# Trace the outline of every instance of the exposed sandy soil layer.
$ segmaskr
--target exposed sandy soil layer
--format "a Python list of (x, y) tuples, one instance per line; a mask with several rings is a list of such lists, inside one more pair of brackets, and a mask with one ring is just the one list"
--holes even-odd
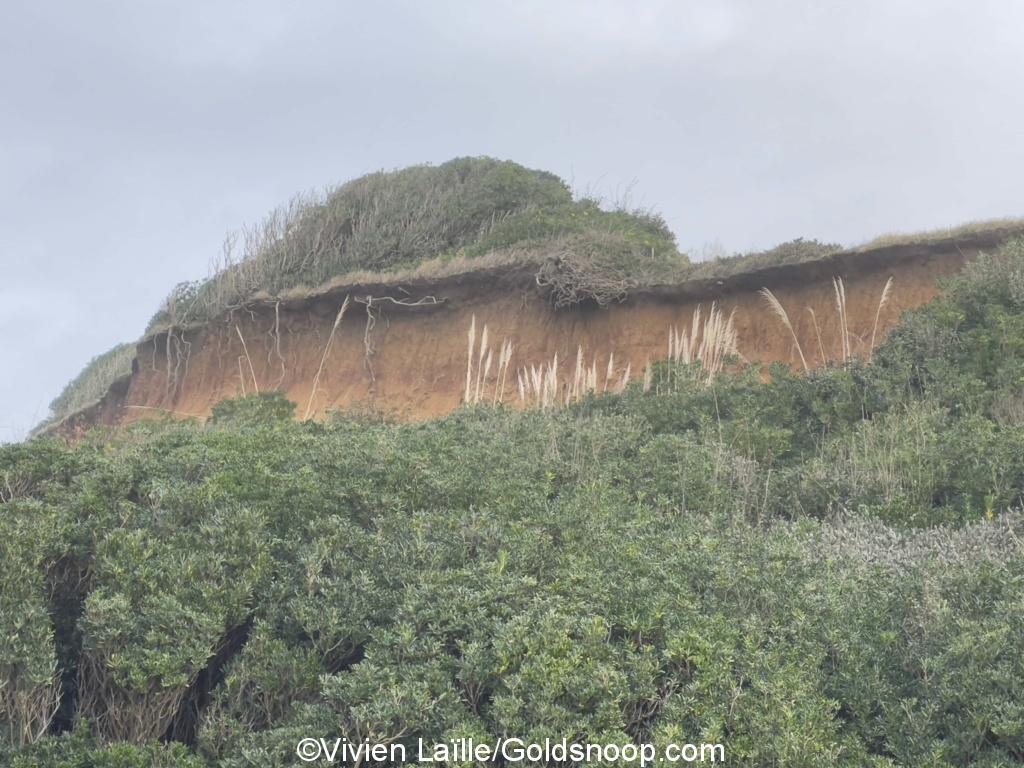
[[(527, 272), (483, 271), (420, 284), (355, 286), (288, 302), (259, 302), (203, 327), (169, 335), (164, 331), (139, 343), (132, 375), (117, 382), (100, 403), (70, 418), (58, 429), (67, 435), (96, 424), (113, 425), (166, 414), (205, 417), (219, 400), (246, 392), (280, 390), (298, 404), (297, 415), (304, 416), (339, 308), (347, 294), (352, 301), (332, 340), (312, 401), (311, 413), (319, 417), (334, 409), (369, 407), (411, 419), (429, 418), (454, 410), (462, 400), (466, 376), (468, 328), (475, 316), (479, 335), (486, 323), (494, 352), (506, 337), (514, 344), (510, 375), (500, 399), (516, 402), (515, 369), (550, 361), (556, 353), (565, 366), (574, 365), (580, 344), (588, 365), (596, 358), (602, 375), (612, 352), (618, 377), (629, 363), (636, 379), (647, 363), (666, 357), (669, 327), (687, 329), (698, 304), (706, 312), (713, 302), (735, 318), (741, 353), (750, 361), (801, 364), (792, 339), (758, 290), (767, 286), (787, 310), (810, 365), (841, 357), (840, 330), (832, 277), (844, 279), (853, 353), (866, 356), (880, 295), (887, 280), (893, 278), (892, 294), (879, 319), (879, 341), (902, 313), (931, 299), (938, 291), (937, 280), (959, 270), (967, 258), (999, 241), (999, 232), (924, 245), (898, 245), (861, 253), (843, 253), (815, 262), (769, 268), (723, 280), (707, 280), (647, 289), (612, 307), (581, 306), (555, 310)], [(426, 301), (418, 307), (399, 306), (386, 296), (406, 302)], [(820, 344), (809, 310), (813, 310), (820, 332)]]

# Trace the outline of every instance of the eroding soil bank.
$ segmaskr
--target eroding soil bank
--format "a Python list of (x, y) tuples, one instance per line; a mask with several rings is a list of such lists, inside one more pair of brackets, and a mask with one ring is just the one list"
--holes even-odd
[[(928, 301), (938, 292), (938, 279), (958, 271), (969, 257), (997, 242), (997, 233), (986, 236), (922, 245), (899, 245), (863, 253), (843, 253), (818, 262), (774, 267), (721, 280), (706, 280), (644, 290), (610, 307), (582, 306), (555, 310), (526, 272), (480, 272), (421, 284), (361, 286), (284, 302), (260, 301), (198, 329), (159, 333), (139, 343), (131, 376), (116, 383), (101, 402), (64, 422), (60, 431), (73, 434), (93, 424), (113, 425), (166, 414), (206, 417), (216, 402), (246, 392), (280, 390), (298, 404), (297, 413), (321, 416), (333, 409), (368, 407), (411, 419), (435, 417), (455, 409), (463, 399), (467, 366), (467, 333), (475, 317), (478, 341), (485, 324), (495, 359), (486, 392), (487, 401), (494, 400), (498, 349), (505, 338), (513, 344), (509, 375), (497, 400), (517, 402), (516, 369), (550, 362), (556, 354), (569, 374), (581, 345), (588, 365), (596, 360), (603, 384), (609, 354), (613, 354), (617, 378), (629, 367), (633, 378), (640, 377), (646, 364), (666, 357), (669, 328), (688, 329), (696, 307), (706, 313), (713, 302), (734, 317), (741, 354), (750, 361), (801, 364), (793, 339), (758, 291), (767, 286), (786, 309), (810, 366), (842, 356), (841, 328), (832, 278), (841, 278), (845, 286), (848, 325), (854, 354), (866, 355), (882, 290), (891, 276), (892, 294), (879, 316), (878, 341), (904, 311)], [(351, 302), (324, 356), (340, 306), (347, 294)]]

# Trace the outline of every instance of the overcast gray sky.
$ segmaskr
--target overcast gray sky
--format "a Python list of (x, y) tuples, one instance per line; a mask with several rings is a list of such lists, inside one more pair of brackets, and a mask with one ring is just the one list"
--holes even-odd
[(175, 282), (204, 276), (227, 230), (257, 219), (296, 192), (329, 185), (377, 169), (484, 153), (557, 172), (578, 188), (615, 197), (631, 187), (633, 202), (658, 208), (687, 250), (718, 240), (729, 251), (765, 247), (801, 235), (852, 244), (883, 232), (946, 226), (973, 219), (1024, 213), (1024, 2), (918, 0), (638, 2), (318, 2), (306, 1), (187, 2), (3, 0), (0, 14), (0, 441), (17, 439), (46, 413), (47, 404), (92, 356), (136, 336)]

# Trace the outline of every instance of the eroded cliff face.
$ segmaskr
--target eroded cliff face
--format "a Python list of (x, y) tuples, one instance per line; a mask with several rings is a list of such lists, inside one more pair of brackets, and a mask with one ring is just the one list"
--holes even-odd
[[(476, 272), (439, 282), (385, 286), (364, 285), (287, 302), (260, 302), (199, 329), (155, 335), (139, 343), (132, 376), (117, 383), (99, 404), (66, 421), (61, 431), (72, 434), (95, 424), (113, 425), (164, 415), (207, 417), (216, 402), (246, 392), (280, 390), (297, 404), (297, 415), (323, 416), (331, 410), (365, 406), (411, 420), (449, 413), (462, 403), (467, 371), (467, 333), (475, 317), (478, 343), (485, 324), (495, 356), (505, 338), (514, 346), (504, 389), (495, 395), (495, 358), (484, 399), (517, 403), (516, 369), (548, 362), (557, 354), (565, 369), (574, 366), (580, 345), (588, 366), (596, 359), (603, 383), (609, 354), (614, 354), (616, 378), (629, 366), (635, 380), (648, 363), (667, 357), (668, 328), (688, 329), (698, 304), (705, 313), (713, 303), (733, 316), (742, 355), (750, 361), (801, 364), (793, 339), (758, 291), (767, 286), (786, 309), (809, 365), (842, 357), (841, 330), (832, 278), (843, 279), (852, 352), (866, 357), (882, 290), (891, 276), (892, 294), (878, 317), (878, 342), (904, 311), (922, 304), (938, 293), (937, 279), (960, 270), (966, 259), (994, 243), (975, 239), (925, 245), (888, 247), (865, 253), (843, 253), (819, 262), (769, 268), (723, 280), (698, 281), (634, 293), (622, 304), (555, 309), (537, 288), (530, 274)], [(337, 315), (346, 295), (351, 303), (331, 339)]]

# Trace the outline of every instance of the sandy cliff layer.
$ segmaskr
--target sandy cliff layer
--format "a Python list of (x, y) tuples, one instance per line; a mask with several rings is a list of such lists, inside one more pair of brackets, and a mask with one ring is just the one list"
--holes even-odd
[[(930, 300), (938, 291), (936, 280), (959, 270), (967, 258), (999, 241), (998, 233), (928, 244), (892, 246), (862, 253), (843, 253), (818, 262), (772, 267), (722, 280), (706, 280), (648, 289), (610, 307), (582, 306), (556, 310), (542, 295), (528, 272), (475, 272), (441, 281), (391, 285), (364, 285), (290, 301), (258, 303), (204, 327), (170, 334), (162, 332), (139, 343), (132, 375), (117, 382), (101, 402), (66, 421), (61, 430), (70, 434), (95, 424), (118, 424), (165, 414), (206, 417), (219, 400), (246, 392), (280, 390), (298, 404), (297, 415), (304, 415), (312, 399), (311, 412), (319, 417), (331, 410), (363, 405), (409, 418), (426, 418), (449, 412), (461, 403), (466, 380), (467, 332), (475, 316), (479, 336), (485, 324), (494, 350), (507, 338), (514, 346), (508, 381), (500, 397), (507, 402), (516, 402), (515, 370), (550, 361), (556, 353), (566, 368), (574, 365), (580, 344), (588, 365), (596, 358), (602, 381), (610, 353), (620, 377), (628, 364), (635, 379), (647, 363), (666, 357), (669, 327), (687, 328), (698, 305), (706, 312), (712, 302), (734, 316), (741, 353), (751, 361), (801, 364), (793, 340), (758, 291), (767, 286), (787, 310), (810, 365), (841, 356), (840, 329), (832, 277), (844, 279), (854, 354), (866, 354), (882, 289), (892, 276), (893, 292), (879, 319), (879, 338), (904, 311)], [(340, 307), (347, 294), (352, 300), (323, 358)], [(821, 345), (809, 310), (813, 310), (820, 331)], [(486, 400), (493, 399), (494, 383), (490, 383)]]

